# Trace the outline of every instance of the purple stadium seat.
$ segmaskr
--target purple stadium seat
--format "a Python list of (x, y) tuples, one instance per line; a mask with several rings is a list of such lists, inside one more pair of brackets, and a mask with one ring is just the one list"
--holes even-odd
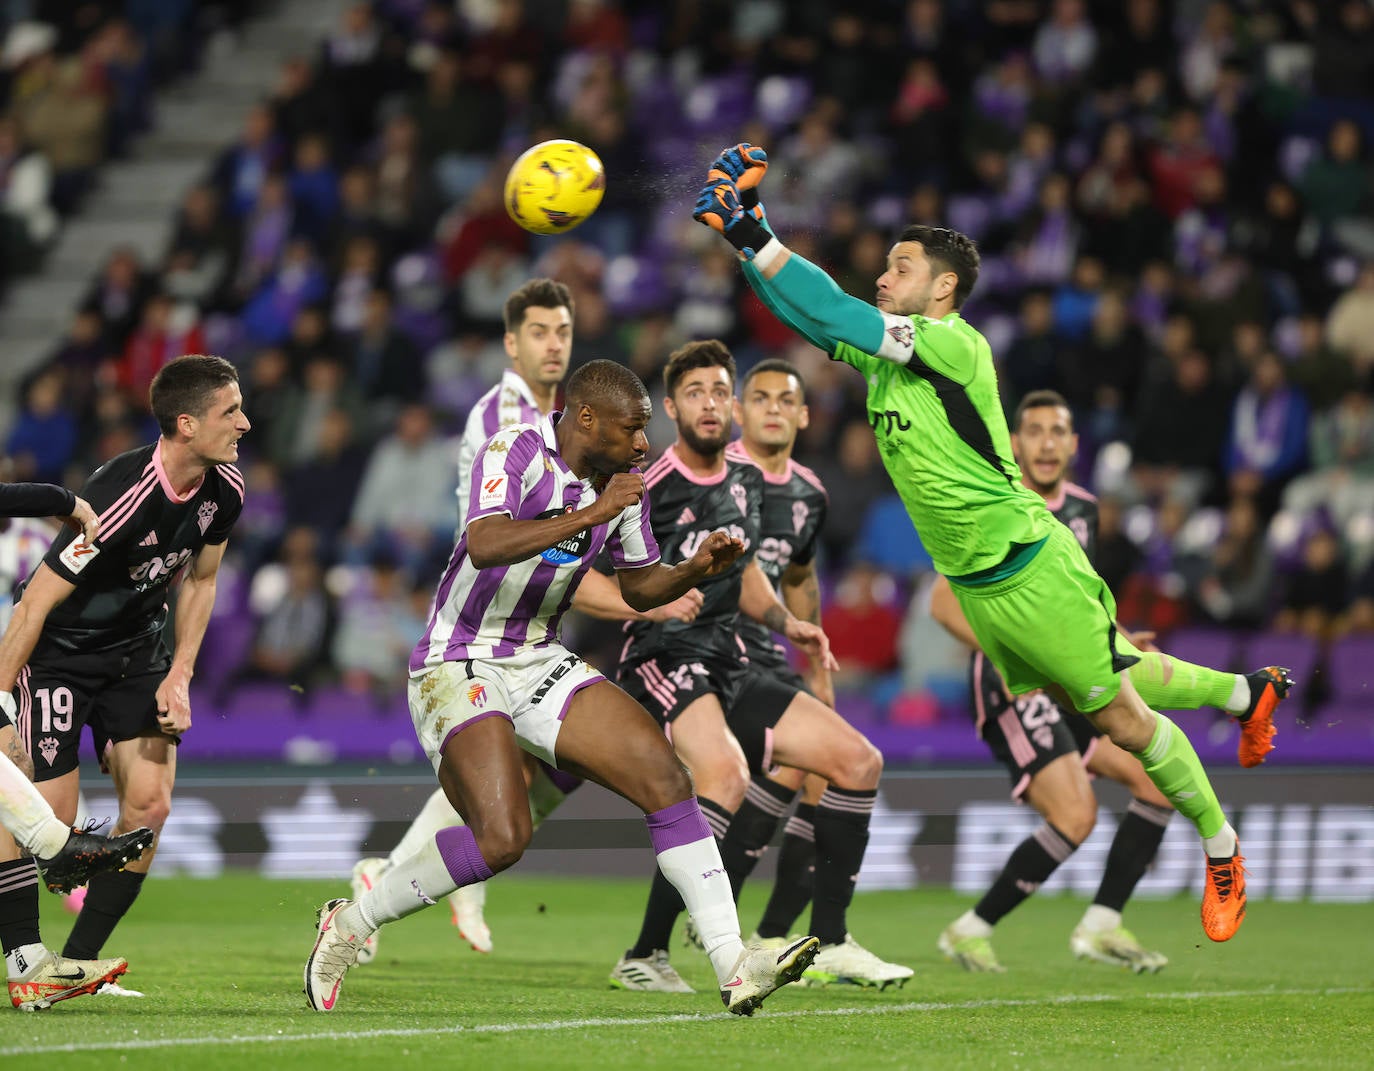
[(1319, 644), (1311, 637), (1295, 634), (1261, 633), (1254, 636), (1245, 644), (1244, 653), (1245, 664), (1243, 668), (1249, 670), (1265, 666), (1276, 665), (1288, 668), (1299, 689), (1310, 684), (1320, 656)]
[(1238, 639), (1235, 633), (1218, 629), (1196, 628), (1181, 628), (1170, 633), (1158, 643), (1162, 650), (1185, 661), (1215, 669), (1234, 672), (1237, 668)]
[[(1304, 719), (1291, 714), (1276, 720), (1277, 735), (1275, 739), (1276, 750), (1269, 761), (1290, 765), (1313, 763), (1345, 764), (1374, 762), (1374, 706), (1328, 703)], [(1285, 708), (1281, 708), (1280, 715), (1286, 714)]]
[(1346, 636), (1332, 645), (1327, 663), (1327, 679), (1332, 700), (1361, 706), (1370, 711), (1374, 711), (1374, 635)]

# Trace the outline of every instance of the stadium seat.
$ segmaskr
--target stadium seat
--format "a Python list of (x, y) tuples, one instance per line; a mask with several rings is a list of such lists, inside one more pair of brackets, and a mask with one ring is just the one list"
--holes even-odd
[(1331, 701), (1359, 706), (1374, 713), (1374, 636), (1356, 635), (1345, 637), (1335, 642), (1330, 649), (1327, 665), (1327, 680)]
[(1238, 670), (1238, 636), (1233, 632), (1219, 629), (1199, 628), (1181, 628), (1172, 632), (1159, 643), (1162, 650), (1188, 662), (1220, 670), (1234, 671)]
[(1288, 668), (1300, 692), (1303, 687), (1311, 683), (1320, 655), (1319, 645), (1313, 638), (1299, 634), (1259, 633), (1250, 638), (1244, 646), (1243, 669), (1249, 670), (1264, 666), (1276, 665)]

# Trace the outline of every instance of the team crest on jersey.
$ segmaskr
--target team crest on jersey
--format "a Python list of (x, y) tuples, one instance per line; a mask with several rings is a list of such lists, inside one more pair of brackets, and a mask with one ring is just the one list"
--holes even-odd
[(805, 502), (797, 501), (792, 504), (792, 517), (795, 533), (798, 537), (801, 535), (809, 518), (810, 510), (808, 505)]
[(49, 736), (41, 739), (38, 743), (39, 751), (50, 767), (54, 764), (59, 748), (59, 742), (54, 738)]
[(217, 512), (218, 508), (217, 502), (207, 501), (201, 504), (198, 510), (197, 517), (197, 522), (201, 536), (205, 535)]
[(485, 688), (484, 684), (480, 682), (474, 682), (468, 687), (467, 696), (468, 701), (471, 705), (480, 709), (485, 707), (487, 700)]
[(737, 483), (730, 486), (730, 493), (732, 498), (742, 514), (747, 515), (748, 509), (747, 492), (743, 485)]
[(1078, 541), (1081, 547), (1086, 548), (1088, 544), (1089, 536), (1087, 521), (1081, 517), (1073, 517), (1069, 523), (1069, 527)]
[(896, 324), (887, 328), (887, 333), (899, 346), (907, 348), (913, 346), (914, 336), (914, 329), (911, 322)]

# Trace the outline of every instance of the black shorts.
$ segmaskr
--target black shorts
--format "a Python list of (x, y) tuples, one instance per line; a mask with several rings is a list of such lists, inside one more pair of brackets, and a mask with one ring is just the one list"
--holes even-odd
[(774, 728), (798, 693), (808, 692), (802, 677), (789, 667), (765, 667), (751, 663), (746, 669), (738, 698), (726, 711), (727, 724), (741, 745), (753, 773), (766, 775), (777, 769), (772, 757)]
[(1033, 776), (1052, 761), (1064, 755), (1079, 754), (1086, 765), (1101, 733), (1083, 716), (1064, 712), (1048, 694), (1039, 691), (1016, 697), (1008, 696), (999, 673), (981, 652), (976, 652), (971, 661), (971, 686), (975, 701), (973, 714), (977, 731), (997, 759), (1006, 767), (1012, 782), (1012, 796), (1019, 800), (1028, 787)]
[(701, 657), (693, 654), (674, 655), (666, 652), (645, 660), (619, 665), (616, 682), (646, 709), (665, 730), (694, 701), (706, 695), (716, 694), (724, 711), (732, 709), (739, 693), (747, 663), (734, 659)]
[(96, 757), (102, 757), (108, 744), (159, 732), (155, 693), (171, 666), (171, 655), (158, 634), (102, 651), (33, 660), (21, 671), (16, 692), (19, 714), (19, 732), (34, 762), (36, 782), (52, 779), (77, 769), (79, 743), (83, 726), (90, 725)]

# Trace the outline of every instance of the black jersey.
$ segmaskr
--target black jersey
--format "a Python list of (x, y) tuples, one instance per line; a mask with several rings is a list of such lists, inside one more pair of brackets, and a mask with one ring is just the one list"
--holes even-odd
[(1056, 498), (1046, 501), (1046, 505), (1058, 520), (1072, 531), (1090, 562), (1095, 567), (1098, 527), (1098, 509), (1096, 497), (1082, 487), (1066, 481), (1061, 486), (1061, 491)]
[(100, 532), (92, 547), (75, 542), (77, 533), (64, 529), (54, 540), (44, 560), (56, 574), (76, 586), (74, 592), (50, 611), (33, 656), (92, 651), (131, 641), (158, 632), (166, 619), (166, 587), (203, 546), (224, 543), (241, 512), (244, 499), (244, 478), (236, 467), (226, 464), (210, 468), (199, 485), (185, 497), (178, 500), (162, 466), (158, 442), (120, 455), (96, 470), (80, 492), (100, 517)]
[(625, 629), (630, 638), (626, 651), (626, 661), (636, 662), (670, 649), (674, 654), (740, 659), (741, 649), (735, 633), (743, 571), (759, 546), (763, 477), (757, 466), (726, 457), (724, 469), (718, 476), (704, 479), (691, 473), (672, 447), (645, 472), (652, 530), (665, 565), (674, 565), (690, 558), (709, 534), (719, 530), (744, 541), (745, 554), (723, 573), (697, 584), (705, 600), (694, 622), (628, 622)]
[[(774, 589), (779, 590), (782, 576), (791, 564), (805, 565), (813, 561), (828, 506), (828, 496), (818, 477), (809, 469), (789, 459), (787, 472), (779, 477), (760, 470), (764, 482), (759, 541), (755, 557)], [(767, 627), (741, 615), (737, 629), (751, 662), (770, 666), (787, 665), (786, 656)], [(737, 439), (727, 447), (726, 457), (750, 464), (756, 464)]]

